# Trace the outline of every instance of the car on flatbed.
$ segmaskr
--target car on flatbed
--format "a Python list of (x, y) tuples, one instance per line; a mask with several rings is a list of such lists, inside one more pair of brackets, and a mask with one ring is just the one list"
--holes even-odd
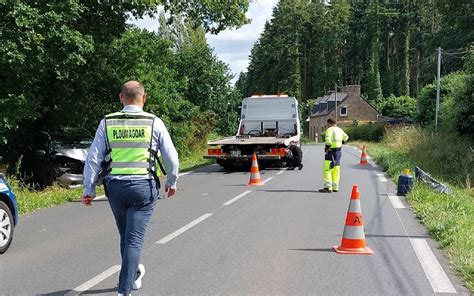
[(236, 136), (216, 140), (208, 142), (209, 147), (208, 154), (203, 157), (207, 159), (215, 159), (216, 163), (227, 169), (250, 165), (253, 152), (257, 155), (260, 167), (281, 166), (289, 166), (292, 160), (292, 156), (290, 146), (295, 145), (300, 146), (301, 133), (298, 106), (298, 102), (296, 98), (285, 95), (261, 95), (259, 96), (253, 96), (243, 99), (241, 109), (241, 116), (238, 130)]

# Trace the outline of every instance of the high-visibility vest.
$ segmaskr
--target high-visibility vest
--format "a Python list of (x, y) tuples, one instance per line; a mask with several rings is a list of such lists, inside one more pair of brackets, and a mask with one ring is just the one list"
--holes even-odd
[(151, 148), (152, 142), (153, 123), (156, 116), (152, 114), (144, 112), (132, 113), (126, 113), (119, 112), (106, 115), (105, 119), (105, 123), (107, 138), (110, 149), (110, 162), (109, 169), (111, 175), (144, 175), (149, 174), (154, 166), (154, 161)]
[(342, 146), (342, 142), (348, 140), (348, 135), (340, 128), (336, 126), (335, 126), (328, 128), (325, 132), (325, 141), (326, 145), (330, 145), (330, 148), (341, 148)]

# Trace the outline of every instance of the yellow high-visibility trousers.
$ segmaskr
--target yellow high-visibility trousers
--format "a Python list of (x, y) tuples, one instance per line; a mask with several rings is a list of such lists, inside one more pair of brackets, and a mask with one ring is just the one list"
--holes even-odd
[(340, 168), (341, 150), (332, 151), (334, 150), (330, 150), (326, 152), (323, 169), (323, 173), (324, 187), (333, 190), (339, 190), (340, 174)]
[(331, 167), (331, 161), (326, 161), (325, 159), (324, 166), (323, 176), (324, 182), (324, 187), (333, 190), (339, 190), (340, 174), (340, 167), (341, 166), (337, 165), (332, 168)]

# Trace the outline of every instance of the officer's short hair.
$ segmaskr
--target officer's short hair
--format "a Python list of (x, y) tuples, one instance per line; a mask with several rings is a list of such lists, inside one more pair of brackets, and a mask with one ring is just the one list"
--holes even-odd
[(329, 118), (328, 120), (327, 118), (327, 123), (331, 125), (335, 125), (337, 123), (335, 119), (331, 118)]
[(136, 81), (128, 81), (127, 83), (123, 84), (121, 91), (121, 93), (124, 99), (128, 100), (132, 100), (137, 99), (141, 97), (145, 94), (145, 90), (143, 85), (140, 82)]

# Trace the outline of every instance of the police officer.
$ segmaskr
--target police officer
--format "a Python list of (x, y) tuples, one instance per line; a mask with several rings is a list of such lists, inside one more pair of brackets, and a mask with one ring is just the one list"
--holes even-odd
[(323, 171), (324, 188), (319, 190), (319, 192), (326, 193), (337, 192), (339, 191), (340, 169), (340, 164), (342, 153), (342, 144), (346, 142), (349, 138), (347, 134), (340, 128), (336, 126), (337, 124), (335, 120), (330, 117), (327, 121), (327, 129), (324, 134), (325, 144), (325, 158), (324, 162)]
[(137, 81), (128, 81), (123, 85), (119, 98), (124, 107), (120, 112), (109, 114), (100, 122), (93, 142), (89, 150), (84, 169), (84, 190), (82, 201), (85, 205), (90, 205), (96, 194), (95, 189), (99, 172), (104, 161), (106, 161), (105, 190), (120, 236), (120, 247), (122, 262), (119, 278), (118, 295), (129, 295), (132, 289), (139, 289), (145, 270), (143, 264), (139, 264), (140, 256), (145, 234), (150, 218), (153, 213), (158, 195), (158, 190), (155, 165), (155, 157), (160, 150), (167, 173), (165, 191), (170, 198), (176, 191), (176, 182), (178, 178), (178, 155), (168, 132), (162, 120), (154, 115), (143, 111), (143, 107), (147, 98), (142, 84)]

